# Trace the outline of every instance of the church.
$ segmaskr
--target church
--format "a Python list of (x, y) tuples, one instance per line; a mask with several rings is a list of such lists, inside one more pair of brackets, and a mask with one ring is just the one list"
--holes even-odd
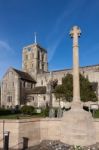
[[(68, 69), (58, 70), (52, 71), (52, 72), (48, 70), (47, 50), (35, 42), (36, 43), (27, 46), (23, 48), (22, 55), (22, 70), (18, 70), (12, 67), (9, 68), (4, 75), (2, 80), (1, 87), (1, 107), (8, 108), (13, 108), (16, 106), (31, 105), (35, 107), (45, 107), (51, 103), (53, 107), (58, 107), (59, 105), (59, 103), (54, 94), (54, 92), (55, 91), (51, 90), (51, 86), (50, 83), (54, 81), (57, 81), (57, 84), (61, 84), (62, 82), (62, 78), (67, 75), (65, 74), (71, 73), (72, 75), (72, 69)], [(80, 67), (80, 72), (86, 77), (88, 77), (89, 81), (93, 83), (97, 83), (96, 92), (99, 101), (99, 64), (97, 65), (82, 67)]]

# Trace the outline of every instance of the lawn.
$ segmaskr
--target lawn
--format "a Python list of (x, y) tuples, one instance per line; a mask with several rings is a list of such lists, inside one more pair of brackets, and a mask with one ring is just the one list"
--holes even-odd
[(0, 119), (15, 119), (16, 117), (16, 115), (3, 115), (5, 116), (0, 116)]
[(99, 118), (99, 110), (96, 110), (93, 115), (94, 118)]
[(39, 114), (37, 115), (38, 114), (34, 115), (29, 115), (15, 114), (11, 114), (9, 115), (2, 115), (1, 114), (0, 119), (26, 119), (33, 118), (44, 117)]

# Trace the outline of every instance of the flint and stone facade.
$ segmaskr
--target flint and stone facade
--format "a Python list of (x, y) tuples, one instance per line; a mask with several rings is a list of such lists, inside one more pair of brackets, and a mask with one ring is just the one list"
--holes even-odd
[[(57, 70), (50, 72), (48, 70), (47, 51), (39, 45), (36, 43), (35, 43), (23, 48), (22, 57), (22, 71), (18, 70), (14, 68), (9, 68), (3, 77), (1, 85), (1, 107), (5, 107), (9, 108), (10, 107), (14, 107), (18, 105), (32, 105), (36, 107), (44, 107), (50, 103), (50, 89), (49, 84), (50, 80), (58, 80), (58, 84), (61, 84), (62, 82), (62, 78), (68, 73), (72, 73), (72, 69)], [(90, 81), (90, 82), (97, 83), (97, 87), (96, 91), (99, 101), (99, 65), (96, 65), (92, 66), (81, 67), (80, 71), (86, 78), (87, 76)], [(54, 95), (54, 93), (52, 93), (52, 105), (57, 107), (59, 104)]]

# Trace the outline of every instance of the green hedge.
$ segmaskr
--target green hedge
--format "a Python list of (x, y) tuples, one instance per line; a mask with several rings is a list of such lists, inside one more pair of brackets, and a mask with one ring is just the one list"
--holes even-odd
[(42, 108), (41, 111), (41, 116), (46, 117), (50, 116), (49, 115), (49, 108)]
[(21, 113), (24, 114), (31, 115), (35, 114), (35, 110), (33, 106), (28, 106), (24, 105), (26, 106), (21, 107)]
[(2, 108), (0, 108), (0, 116), (5, 115), (10, 115), (12, 113), (11, 110)]

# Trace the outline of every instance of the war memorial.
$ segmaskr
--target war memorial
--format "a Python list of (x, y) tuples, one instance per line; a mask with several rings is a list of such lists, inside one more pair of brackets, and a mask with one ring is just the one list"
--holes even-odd
[[(80, 100), (80, 87), (79, 72), (80, 74), (79, 67), (79, 47), (78, 38), (79, 38), (81, 34), (81, 30), (78, 26), (74, 26), (70, 31), (70, 35), (73, 40), (73, 101), (71, 104), (71, 109), (68, 111), (64, 112), (63, 117), (59, 118), (38, 118), (10, 120), (0, 120), (0, 138), (2, 138), (2, 136), (3, 130), (8, 131), (9, 131), (9, 145), (10, 149), (18, 149), (16, 150), (22, 149), (26, 149), (23, 145), (23, 141), (25, 141), (25, 145), (28, 141), (28, 149), (35, 150), (39, 149), (40, 150), (74, 150), (78, 148), (78, 149), (83, 150), (81, 149), (87, 150), (91, 149), (98, 150), (99, 148), (99, 119), (93, 119), (91, 113), (84, 110), (83, 109), (82, 104)], [(0, 143), (0, 147), (2, 148), (4, 143)], [(82, 147), (77, 147), (80, 146)]]

